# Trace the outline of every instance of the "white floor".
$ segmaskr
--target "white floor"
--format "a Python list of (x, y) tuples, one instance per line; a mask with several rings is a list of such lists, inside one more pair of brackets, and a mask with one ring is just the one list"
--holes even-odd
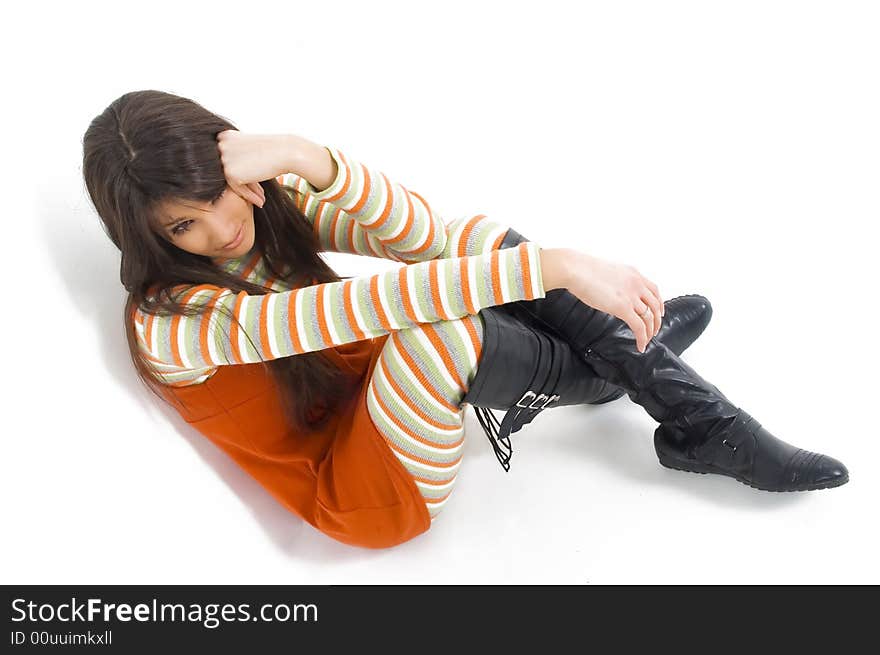
[[(877, 10), (870, 4), (738, 3), (723, 10), (697, 1), (625, 6), (581, 2), (583, 16), (566, 16), (571, 3), (547, 2), (539, 14), (507, 4), (497, 11), (471, 3), (429, 15), (412, 3), (396, 5), (383, 21), (356, 2), (325, 17), (318, 8), (290, 10), (285, 20), (250, 26), (251, 9), (234, 39), (216, 45), (217, 26), (197, 13), (181, 14), (184, 24), (202, 26), (174, 52), (154, 51), (154, 32), (163, 20), (107, 19), (92, 36), (82, 7), (58, 4), (55, 25), (86, 25), (45, 35), (48, 52), (22, 41), (16, 80), (47, 79), (47, 85), (29, 85), (30, 105), (3, 107), (13, 128), (3, 231), (8, 245), (3, 331), (5, 371), (0, 580), (11, 583), (878, 583), (880, 435), (877, 428), (878, 313), (876, 243), (880, 94), (877, 87)], [(430, 531), (392, 550), (370, 551), (337, 544), (282, 508), (226, 456), (143, 389), (134, 377), (121, 328), (122, 300), (117, 254), (102, 231), (81, 182), (81, 137), (90, 120), (121, 93), (153, 87), (193, 98), (252, 132), (295, 132), (337, 147), (420, 193), (445, 217), (482, 212), (549, 246), (567, 246), (633, 265), (658, 284), (664, 297), (701, 292), (714, 306), (713, 321), (683, 359), (781, 439), (843, 460), (852, 480), (838, 489), (784, 494), (761, 492), (728, 478), (671, 471), (660, 466), (652, 450), (653, 419), (626, 397), (602, 407), (562, 408), (546, 412), (515, 438), (511, 472), (503, 472), (473, 416), (455, 491)], [(389, 263), (330, 256), (340, 274), (357, 275), (381, 269)], [(121, 57), (100, 75), (86, 75), (98, 58), (118, 48)], [(48, 24), (32, 22), (21, 33), (43, 31)]]

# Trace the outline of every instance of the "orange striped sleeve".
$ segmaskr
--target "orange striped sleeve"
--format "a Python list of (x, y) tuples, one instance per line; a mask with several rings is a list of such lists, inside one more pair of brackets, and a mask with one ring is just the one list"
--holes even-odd
[[(358, 254), (353, 245), (361, 242), (366, 235), (371, 235), (383, 245), (381, 249), (373, 246), (368, 249), (370, 254), (400, 261), (425, 261), (441, 256), (446, 242), (445, 226), (423, 197), (388, 179), (384, 172), (370, 168), (347, 158), (340, 150), (325, 146), (337, 163), (337, 176), (324, 191), (315, 189), (303, 178), (298, 177), (297, 186), (304, 188), (311, 206), (309, 212), (302, 211), (312, 222), (322, 247), (331, 251)], [(321, 221), (326, 214), (321, 210), (328, 205), (334, 206), (339, 212), (331, 226)], [(336, 238), (337, 230), (348, 235), (348, 243), (342, 243), (343, 237)], [(420, 201), (417, 209), (415, 199)]]
[[(192, 375), (190, 380), (205, 381), (210, 368), (222, 364), (240, 364), (252, 358), (251, 345), (262, 360), (294, 355), (360, 340), (424, 323), (459, 318), (506, 299), (510, 301), (532, 298), (543, 294), (537, 257), (538, 247), (530, 242), (514, 248), (461, 258), (419, 262), (380, 274), (314, 285), (304, 289), (277, 291), (283, 295), (275, 303), (268, 293), (249, 294), (207, 285), (187, 286), (179, 296), (184, 304), (199, 302), (202, 312), (192, 315), (135, 315), (145, 326), (137, 334), (147, 345), (148, 361), (163, 359), (162, 374), (173, 383)], [(249, 282), (258, 285), (274, 278), (268, 267), (248, 261)], [(451, 356), (432, 327), (424, 331), (446, 362)], [(244, 332), (254, 330), (247, 351), (239, 343)], [(465, 322), (472, 345), (480, 348), (472, 326)], [(240, 270), (241, 261), (233, 261), (228, 271)], [(159, 338), (162, 352), (155, 350)], [(205, 293), (203, 300), (195, 296)]]

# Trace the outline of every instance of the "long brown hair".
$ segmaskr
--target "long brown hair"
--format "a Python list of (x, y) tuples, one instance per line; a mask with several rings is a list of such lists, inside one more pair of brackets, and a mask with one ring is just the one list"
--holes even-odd
[[(189, 99), (156, 90), (142, 90), (123, 94), (92, 120), (83, 138), (83, 173), (88, 193), (110, 239), (121, 252), (120, 279), (128, 294), (123, 318), (131, 359), (141, 380), (161, 398), (153, 366), (140, 353), (133, 318), (134, 308), (157, 315), (194, 315), (206, 309), (179, 304), (174, 286), (207, 284), (260, 296), (271, 291), (220, 269), (209, 257), (188, 253), (160, 237), (153, 228), (156, 209), (164, 200), (175, 199), (204, 202), (216, 199), (227, 186), (215, 135), (236, 126)], [(270, 273), (296, 287), (340, 279), (318, 254), (319, 245), (310, 225), (289, 194), (275, 179), (260, 182), (267, 200), (262, 208), (254, 205), (255, 243)], [(318, 352), (264, 361), (280, 384), (286, 415), (300, 430), (317, 427), (347, 391), (343, 374)]]

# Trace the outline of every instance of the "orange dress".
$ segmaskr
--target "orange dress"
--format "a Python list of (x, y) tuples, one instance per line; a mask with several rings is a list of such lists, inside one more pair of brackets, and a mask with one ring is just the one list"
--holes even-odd
[(329, 536), (346, 544), (370, 548), (384, 548), (400, 544), (428, 530), (431, 524), (426, 504), (414, 481), (372, 423), (366, 404), (366, 390), (387, 335), (370, 340), (356, 342), (321, 351), (342, 370), (350, 371), (356, 382), (352, 398), (337, 409), (325, 425), (310, 434), (298, 434), (285, 419), (277, 386), (271, 373), (260, 363), (220, 366), (213, 376), (201, 384), (179, 387), (161, 385), (162, 393), (188, 423), (223, 450), (289, 510)]

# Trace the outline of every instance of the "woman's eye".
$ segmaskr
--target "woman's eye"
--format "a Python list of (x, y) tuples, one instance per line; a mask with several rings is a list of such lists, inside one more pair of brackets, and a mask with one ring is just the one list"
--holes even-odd
[(186, 232), (189, 228), (189, 224), (193, 222), (190, 220), (186, 220), (179, 223), (172, 228), (171, 232), (173, 236), (178, 236)]

